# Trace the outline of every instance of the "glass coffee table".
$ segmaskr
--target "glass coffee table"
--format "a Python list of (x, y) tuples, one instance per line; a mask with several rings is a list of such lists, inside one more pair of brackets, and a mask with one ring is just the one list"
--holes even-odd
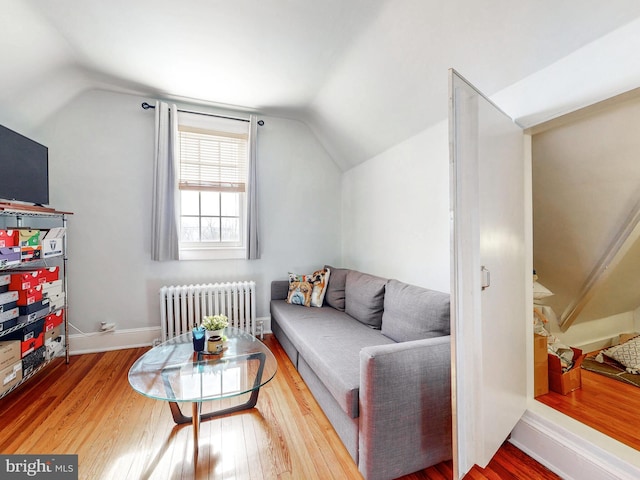
[[(273, 378), (277, 370), (277, 362), (271, 351), (257, 338), (236, 328), (228, 327), (224, 330), (227, 337), (222, 353), (210, 354), (206, 352), (194, 352), (191, 332), (183, 334), (154, 347), (139, 358), (131, 367), (128, 374), (129, 382), (133, 389), (148, 397), (169, 402), (170, 409), (176, 424), (193, 423), (194, 459), (197, 459), (199, 429), (201, 421), (252, 408), (256, 405), (259, 389)], [(251, 394), (247, 402), (202, 414), (202, 402), (221, 400), (242, 395)], [(192, 416), (187, 416), (182, 413), (179, 403), (192, 403)]]

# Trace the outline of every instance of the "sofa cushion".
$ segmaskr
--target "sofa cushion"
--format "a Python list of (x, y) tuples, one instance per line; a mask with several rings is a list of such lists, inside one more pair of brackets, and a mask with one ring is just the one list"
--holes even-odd
[(281, 300), (272, 300), (271, 305), (272, 320), (298, 350), (299, 355), (312, 369), (347, 415), (352, 418), (359, 417), (360, 349), (369, 346), (391, 344), (395, 342), (344, 313), (328, 307), (304, 309), (288, 304)]
[(348, 270), (345, 288), (345, 312), (360, 322), (373, 328), (380, 329), (382, 321), (382, 317), (384, 305), (385, 285), (387, 280), (382, 278), (352, 270)]
[(402, 342), (449, 335), (450, 329), (450, 295), (448, 294), (411, 285), (395, 280), (389, 280), (387, 284), (384, 299), (384, 311), (382, 317), (382, 333), (396, 342)]
[(325, 266), (325, 268), (330, 270), (331, 274), (328, 282), (327, 291), (325, 296), (325, 300), (327, 304), (337, 310), (341, 311), (345, 311), (345, 291), (346, 277), (349, 270), (348, 269), (336, 268), (329, 266)]

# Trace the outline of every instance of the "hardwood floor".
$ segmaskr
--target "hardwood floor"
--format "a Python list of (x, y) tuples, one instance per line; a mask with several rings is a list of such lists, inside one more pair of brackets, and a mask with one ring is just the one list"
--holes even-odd
[(640, 389), (632, 385), (617, 381), (583, 369), (581, 371), (582, 387), (564, 396), (560, 394), (553, 392), (537, 397), (537, 400), (635, 449), (640, 451), (640, 433), (638, 429), (640, 422)]
[[(91, 480), (134, 479), (290, 479), (298, 480), (361, 479), (356, 466), (276, 340), (268, 335), (265, 341), (278, 360), (279, 370), (274, 379), (261, 390), (256, 409), (201, 423), (199, 459), (194, 469), (191, 426), (175, 426), (166, 403), (145, 397), (133, 391), (126, 380), (129, 367), (146, 349), (131, 349), (72, 357), (69, 365), (57, 360), (33, 380), (0, 401), (0, 453), (58, 453), (79, 454), (79, 478)], [(559, 478), (507, 442), (486, 469), (474, 468), (465, 478), (474, 479), (555, 479)], [(446, 462), (405, 477), (401, 480), (452, 479), (452, 462)]]

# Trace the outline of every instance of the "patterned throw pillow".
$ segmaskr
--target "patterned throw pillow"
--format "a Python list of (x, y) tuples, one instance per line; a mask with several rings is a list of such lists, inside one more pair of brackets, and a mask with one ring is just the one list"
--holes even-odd
[(626, 367), (627, 372), (633, 374), (640, 374), (640, 336), (636, 336), (636, 337), (621, 344), (610, 348), (601, 352), (605, 355), (617, 361)]
[(322, 307), (328, 284), (330, 274), (330, 270), (327, 268), (315, 271), (311, 274), (298, 275), (300, 274), (289, 273), (289, 290), (291, 295), (291, 288), (294, 283), (309, 283), (312, 287), (310, 302), (310, 306), (317, 307)]
[(312, 295), (313, 287), (309, 282), (303, 281), (289, 281), (289, 290), (287, 298), (287, 303), (309, 307), (311, 303), (311, 299)]

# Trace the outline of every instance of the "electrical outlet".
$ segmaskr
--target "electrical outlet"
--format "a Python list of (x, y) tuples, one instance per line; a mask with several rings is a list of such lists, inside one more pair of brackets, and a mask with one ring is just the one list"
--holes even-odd
[(116, 324), (114, 323), (101, 322), (101, 332), (110, 332), (115, 330), (116, 328)]

